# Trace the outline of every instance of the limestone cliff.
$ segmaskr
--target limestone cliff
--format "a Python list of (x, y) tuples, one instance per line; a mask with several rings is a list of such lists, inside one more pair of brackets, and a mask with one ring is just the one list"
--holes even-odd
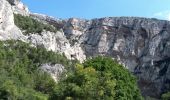
[(21, 0), (7, 0), (11, 5), (12, 9), (14, 13), (23, 15), (24, 16), (29, 16), (30, 13), (28, 7), (21, 2)]
[[(66, 50), (62, 51), (69, 55), (76, 58), (81, 61), (82, 61), (87, 57), (95, 56), (100, 55), (110, 56), (117, 60), (133, 73), (139, 78), (138, 82), (144, 96), (148, 96), (155, 97), (159, 97), (161, 93), (170, 90), (170, 62), (169, 64), (170, 58), (169, 52), (170, 50), (170, 23), (169, 21), (153, 19), (133, 17), (112, 17), (108, 18), (104, 18), (88, 20), (82, 19), (70, 18), (72, 19), (64, 20), (60, 21), (56, 20), (56, 25), (60, 27), (70, 44), (69, 49), (73, 49), (73, 52)], [(51, 18), (44, 17), (44, 21), (51, 23)]]
[(159, 96), (160, 93), (170, 90), (170, 53), (169, 55), (170, 47), (170, 22), (168, 21), (153, 19), (142, 18), (130, 17), (111, 17), (109, 18), (105, 18), (89, 20), (73, 19), (69, 19), (63, 27), (66, 36), (69, 37), (70, 41), (76, 41), (75, 44), (79, 44), (85, 53), (86, 57), (101, 55), (110, 56), (117, 60), (123, 64), (133, 73), (139, 78), (139, 85), (141, 89), (143, 94), (155, 97)]
[(132, 17), (111, 17), (95, 19), (90, 20), (73, 18), (67, 19), (66, 20), (58, 19), (44, 15), (38, 14), (28, 14), (29, 16), (41, 21), (45, 23), (49, 23), (58, 29), (59, 31), (55, 33), (45, 31), (40, 34), (32, 33), (28, 35), (24, 36), (18, 28), (14, 25), (13, 20), (13, 11), (11, 5), (5, 0), (0, 0), (0, 16), (1, 20), (0, 29), (0, 40), (13, 39), (17, 39), (32, 43), (35, 46), (40, 44), (49, 50), (56, 52), (64, 53), (70, 59), (77, 59), (82, 61), (89, 57), (100, 55), (111, 56), (112, 58), (117, 60), (138, 77), (138, 82), (144, 96), (159, 97), (161, 93), (165, 92), (170, 90), (170, 28), (170, 22), (168, 21), (155, 19)]
[(16, 27), (15, 23), (14, 25), (14, 20), (13, 11), (11, 5), (5, 0), (0, 0), (0, 40), (14, 39), (18, 39), (23, 36), (21, 32), (18, 27)]

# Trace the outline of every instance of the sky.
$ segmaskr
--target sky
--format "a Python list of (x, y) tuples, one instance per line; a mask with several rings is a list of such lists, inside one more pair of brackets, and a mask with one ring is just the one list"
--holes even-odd
[(23, 3), (28, 6), (30, 11), (36, 13), (40, 13), (55, 17), (64, 19), (73, 17), (78, 18), (82, 18), (89, 19), (105, 17), (111, 17), (130, 16), (140, 17), (157, 18), (161, 19), (170, 20), (170, 0), (22, 0)]

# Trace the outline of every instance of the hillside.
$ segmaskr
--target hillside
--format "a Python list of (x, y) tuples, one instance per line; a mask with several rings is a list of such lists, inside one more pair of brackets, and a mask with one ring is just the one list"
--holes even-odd
[[(0, 0), (0, 40), (19, 40), (28, 43), (34, 47), (41, 45), (43, 47), (48, 51), (53, 51), (53, 52), (65, 55), (69, 60), (77, 60), (83, 63), (87, 59), (92, 57), (101, 56), (105, 56), (113, 58), (121, 64), (133, 74), (137, 77), (138, 86), (140, 89), (144, 97), (151, 97), (160, 99), (161, 95), (170, 91), (170, 62), (169, 64), (170, 56), (169, 52), (170, 50), (170, 22), (165, 20), (160, 20), (152, 18), (126, 17), (109, 17), (89, 20), (85, 19), (72, 18), (68, 19), (60, 19), (41, 14), (31, 13), (28, 9), (23, 3), (18, 0), (8, 0), (9, 4), (6, 0)], [(54, 77), (56, 74), (50, 74)]]

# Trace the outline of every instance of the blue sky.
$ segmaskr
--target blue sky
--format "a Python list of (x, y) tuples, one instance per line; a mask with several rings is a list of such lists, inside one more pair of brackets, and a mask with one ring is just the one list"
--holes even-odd
[(165, 19), (170, 20), (170, 0), (22, 0), (29, 8), (31, 12), (40, 13), (52, 16), (59, 18), (68, 18), (73, 17), (80, 18), (84, 18), (88, 19), (106, 17), (126, 16), (149, 17), (153, 17), (161, 19)]

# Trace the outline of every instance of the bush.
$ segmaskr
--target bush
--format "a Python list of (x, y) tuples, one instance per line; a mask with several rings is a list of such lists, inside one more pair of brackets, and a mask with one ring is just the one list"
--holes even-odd
[(14, 21), (16, 25), (20, 28), (26, 32), (23, 33), (27, 34), (32, 33), (39, 33), (39, 34), (44, 30), (48, 31), (55, 32), (58, 30), (52, 26), (48, 24), (45, 24), (34, 19), (28, 16), (23, 16), (18, 14), (14, 14)]
[(164, 93), (161, 98), (163, 99), (161, 100), (170, 100), (170, 92), (166, 92), (168, 93)]
[(51, 99), (56, 100), (54, 99), (61, 100), (69, 99), (74, 100), (95, 100), (106, 99), (110, 99), (110, 100), (114, 98), (115, 94), (115, 87), (116, 85), (115, 80), (110, 78), (108, 73), (105, 73), (104, 76), (101, 77), (97, 71), (94, 68), (90, 67), (84, 68), (83, 65), (78, 64), (75, 68), (75, 72), (73, 73), (69, 73), (67, 78), (60, 82), (57, 87), (53, 93), (53, 94), (51, 97)]
[(61, 81), (60, 81), (51, 98), (54, 99), (65, 100), (63, 99), (76, 100), (143, 100), (143, 99), (137, 86), (136, 79), (132, 74), (121, 65), (114, 61), (110, 58), (104, 57), (95, 57), (97, 58), (89, 59), (82, 64), (84, 65), (79, 64), (75, 67), (73, 72), (67, 74), (67, 77)]
[(110, 75), (111, 79), (115, 79), (116, 81), (115, 93), (116, 92), (114, 99), (117, 100), (141, 100), (143, 99), (139, 90), (137, 86), (136, 78), (126, 69), (121, 65), (117, 63), (118, 62), (112, 60), (112, 58), (97, 56), (99, 57), (92, 58), (94, 59), (89, 59), (86, 61), (85, 61), (83, 65), (85, 66), (85, 68), (89, 66), (92, 66), (95, 70), (100, 72), (102, 77), (104, 73), (108, 73), (112, 74)]

